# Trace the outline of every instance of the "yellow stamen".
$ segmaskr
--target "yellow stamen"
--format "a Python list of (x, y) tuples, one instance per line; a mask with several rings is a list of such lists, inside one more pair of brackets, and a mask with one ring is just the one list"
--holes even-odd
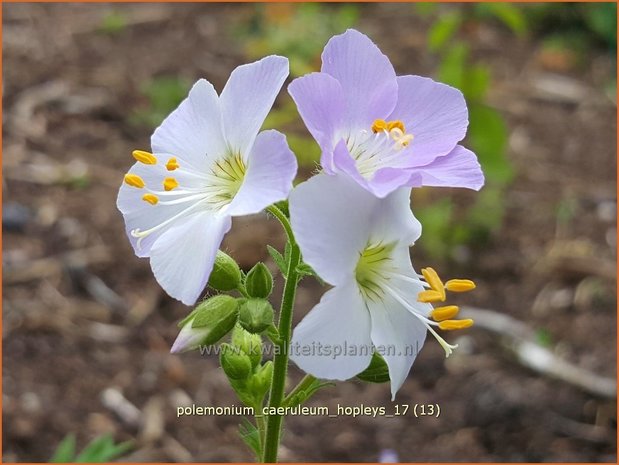
[(448, 291), (455, 292), (465, 292), (470, 291), (476, 288), (476, 286), (474, 282), (470, 280), (464, 279), (453, 279), (445, 282), (445, 287)]
[(475, 322), (471, 319), (465, 319), (463, 320), (451, 320), (441, 321), (439, 324), (439, 328), (442, 330), (456, 330), (463, 329), (471, 327)]
[(435, 270), (430, 267), (421, 269), (422, 274), (426, 281), (430, 286), (432, 290), (438, 291), (442, 296), (444, 301), (445, 297), (445, 290), (444, 285), (442, 281)]
[(440, 292), (433, 290), (425, 290), (418, 293), (418, 301), (420, 302), (427, 303), (443, 301), (446, 299)]
[(163, 186), (165, 191), (170, 191), (174, 189), (179, 185), (178, 181), (174, 178), (170, 177), (166, 177), (163, 182)]
[(430, 317), (434, 319), (435, 321), (440, 322), (446, 320), (452, 319), (457, 315), (459, 311), (459, 307), (454, 305), (450, 305), (452, 306), (437, 307), (430, 313)]
[(125, 174), (124, 181), (125, 183), (133, 187), (140, 188), (144, 188), (145, 184), (144, 180), (139, 176), (134, 174)]
[(151, 205), (155, 205), (157, 204), (159, 200), (157, 196), (153, 194), (146, 194), (142, 197), (142, 201), (143, 200), (151, 204)]
[(177, 169), (181, 166), (178, 163), (176, 158), (172, 157), (173, 158), (170, 158), (166, 164), (166, 167), (168, 171), (172, 171)]
[(139, 150), (134, 150), (132, 153), (133, 157), (139, 162), (149, 165), (153, 165), (157, 163), (157, 161), (156, 157), (152, 154), (151, 153)]
[(372, 132), (377, 133), (387, 129), (388, 125), (388, 124), (385, 120), (381, 119), (377, 119), (373, 122), (372, 127)]
[(390, 132), (394, 129), (396, 128), (400, 129), (404, 134), (405, 132), (405, 127), (402, 121), (398, 120), (388, 121), (386, 129)]

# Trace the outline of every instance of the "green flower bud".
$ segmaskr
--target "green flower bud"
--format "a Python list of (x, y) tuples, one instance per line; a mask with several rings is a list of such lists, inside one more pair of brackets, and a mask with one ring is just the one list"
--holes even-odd
[(182, 328), (172, 347), (171, 352), (176, 353), (195, 349), (202, 345), (209, 345), (217, 342), (232, 330), (238, 318), (238, 303), (236, 299), (226, 295), (218, 295), (202, 302), (196, 308), (186, 319), (181, 322)]
[(260, 401), (264, 398), (270, 387), (273, 370), (273, 361), (267, 361), (264, 365), (260, 366), (256, 371), (249, 379), (247, 383), (247, 390), (252, 393), (253, 396)]
[(273, 279), (270, 272), (264, 263), (259, 262), (248, 272), (245, 283), (247, 293), (252, 297), (266, 299), (271, 294), (273, 286)]
[(373, 383), (382, 383), (387, 382), (390, 380), (388, 367), (385, 361), (381, 355), (374, 351), (370, 364), (364, 371), (357, 375), (360, 380)]
[(218, 251), (215, 260), (211, 274), (209, 278), (208, 285), (215, 290), (224, 291), (228, 291), (238, 289), (242, 278), (240, 269), (236, 261), (222, 251)]
[(260, 335), (250, 333), (239, 325), (236, 325), (232, 332), (231, 342), (233, 346), (237, 348), (250, 357), (252, 366), (256, 366), (262, 361), (262, 339)]
[(243, 380), (249, 377), (252, 371), (252, 364), (249, 356), (244, 353), (239, 349), (228, 344), (225, 343), (221, 345), (220, 363), (226, 375), (232, 380)]
[(274, 309), (268, 301), (261, 299), (249, 299), (241, 304), (239, 311), (239, 324), (246, 330), (251, 333), (261, 333), (271, 326), (273, 323)]

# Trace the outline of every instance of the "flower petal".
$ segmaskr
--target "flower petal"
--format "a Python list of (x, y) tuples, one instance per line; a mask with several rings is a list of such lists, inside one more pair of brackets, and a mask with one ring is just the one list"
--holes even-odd
[(182, 164), (189, 164), (196, 170), (205, 171), (209, 165), (209, 160), (220, 156), (225, 150), (225, 142), (223, 136), (219, 101), (216, 91), (208, 81), (201, 79), (194, 84), (188, 96), (162, 123), (155, 131), (151, 138), (152, 151), (157, 155), (173, 157), (177, 157)]
[(457, 145), (453, 150), (446, 155), (437, 158), (432, 162), (426, 165), (413, 170), (421, 175), (417, 185), (447, 187), (459, 187), (479, 190), (484, 184), (485, 179), (480, 165), (475, 154), (471, 151), (459, 145)]
[[(192, 207), (193, 203), (179, 203), (175, 205), (165, 205), (163, 201), (178, 197), (173, 193), (181, 191), (183, 187), (196, 187), (196, 183), (199, 179), (183, 173), (174, 174), (175, 179), (179, 179), (180, 185), (179, 190), (174, 191), (166, 198), (161, 197), (158, 205), (152, 205), (142, 200), (144, 194), (162, 190), (164, 178), (170, 175), (160, 161), (155, 165), (145, 165), (137, 162), (133, 165), (128, 174), (138, 176), (145, 182), (145, 187), (140, 189), (130, 186), (123, 182), (120, 188), (117, 200), (117, 206), (123, 215), (125, 222), (127, 236), (137, 256), (142, 257), (149, 256), (151, 247), (158, 238), (171, 227), (179, 223), (170, 221), (174, 217), (185, 216), (184, 211), (187, 215), (195, 212), (196, 208)], [(146, 231), (156, 227), (156, 230), (139, 241), (131, 232), (135, 230)]]
[(380, 118), (386, 118), (394, 108), (397, 98), (397, 85), (395, 72), (389, 60), (368, 37), (353, 29), (349, 29), (345, 33), (332, 37), (325, 47), (322, 56), (322, 72), (329, 74), (339, 81), (345, 96), (347, 107), (347, 120), (350, 124), (350, 129), (370, 128), (374, 120)]
[(349, 379), (367, 368), (371, 359), (372, 347), (370, 336), (370, 318), (355, 282), (350, 281), (325, 293), (320, 301), (295, 328), (290, 349), (292, 360), (304, 371), (320, 379), (341, 380)]
[(297, 164), (295, 156), (289, 148), (284, 135), (274, 130), (268, 130), (258, 134), (248, 158), (248, 166), (243, 183), (230, 205), (227, 213), (233, 216), (245, 215), (257, 213), (275, 202), (286, 199), (292, 188), (292, 183), (297, 171)]
[(391, 384), (392, 401), (394, 400), (396, 393), (404, 382), (417, 355), (424, 343), (427, 330), (420, 320), (389, 295), (385, 295), (384, 301), (368, 301), (367, 305), (371, 316), (371, 340), (388, 365)]
[(368, 183), (368, 189), (375, 195), (380, 198), (384, 198), (403, 186), (407, 186), (411, 176), (411, 174), (405, 170), (391, 167), (385, 167), (377, 170), (372, 178)]
[(410, 200), (411, 188), (404, 187), (396, 190), (388, 196), (381, 200), (377, 200), (377, 205), (373, 212), (370, 220), (372, 241), (380, 241), (385, 243), (396, 242), (403, 245), (406, 250), (406, 254), (408, 257), (408, 247), (412, 245), (421, 235), (422, 229), (422, 225), (413, 214), (410, 205)]
[(187, 305), (194, 304), (206, 286), (218, 250), (224, 235), (231, 228), (231, 217), (222, 215), (216, 215), (205, 212), (200, 212), (189, 217), (177, 224), (161, 235), (153, 245), (150, 252), (152, 270), (158, 282), (169, 295)]
[(432, 161), (438, 156), (444, 155), (450, 152), (460, 140), (464, 138), (468, 124), (468, 113), (465, 100), (461, 92), (453, 87), (423, 77), (407, 75), (397, 77), (398, 91), (398, 102), (389, 119), (398, 119), (403, 121), (407, 132), (413, 134), (414, 138), (409, 147), (411, 163), (415, 166), (422, 166)]
[(292, 227), (302, 252), (304, 261), (310, 265), (323, 279), (331, 284), (336, 285), (352, 277), (360, 253), (365, 247), (369, 238), (370, 221), (370, 211), (377, 202), (377, 198), (359, 186), (347, 176), (319, 174), (296, 187), (290, 195), (289, 204)]
[[(292, 97), (303, 120), (309, 131), (320, 146), (324, 153), (331, 153), (335, 144), (336, 134), (344, 128), (344, 117), (346, 110), (346, 103), (341, 85), (334, 77), (325, 73), (312, 73), (296, 79), (288, 86), (288, 91)], [(331, 164), (327, 164), (324, 168), (329, 169)]]
[(233, 71), (221, 94), (220, 101), (225, 135), (230, 149), (245, 156), (251, 146), (275, 100), (289, 72), (288, 58), (272, 55), (250, 64), (240, 66)]

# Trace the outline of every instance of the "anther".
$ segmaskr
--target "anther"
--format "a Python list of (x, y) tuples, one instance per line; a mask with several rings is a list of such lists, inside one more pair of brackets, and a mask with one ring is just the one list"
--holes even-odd
[(125, 183), (133, 187), (140, 188), (144, 188), (145, 184), (144, 180), (139, 176), (134, 174), (129, 173), (125, 175), (124, 180)]
[(439, 322), (439, 328), (442, 330), (458, 330), (467, 328), (471, 327), (475, 322), (471, 319), (465, 319), (461, 320), (447, 320)]
[(170, 177), (166, 177), (163, 182), (163, 186), (165, 191), (170, 191), (174, 189), (179, 185), (178, 181), (174, 178)]
[(443, 301), (446, 299), (440, 292), (433, 290), (425, 290), (418, 293), (418, 301), (423, 303), (427, 303)]
[(402, 121), (398, 120), (394, 120), (389, 122), (388, 121), (386, 129), (390, 132), (394, 129), (396, 128), (402, 131), (402, 133), (405, 133), (405, 127)]
[(426, 281), (430, 286), (432, 290), (437, 291), (442, 294), (441, 295), (444, 301), (445, 297), (445, 290), (444, 285), (442, 281), (435, 270), (430, 267), (428, 267), (421, 270), (423, 276)]
[(445, 282), (445, 287), (448, 291), (455, 292), (465, 292), (470, 291), (476, 288), (476, 286), (474, 282), (470, 280), (464, 279), (453, 279)]
[(385, 120), (381, 119), (377, 119), (373, 122), (372, 126), (372, 130), (374, 133), (378, 133), (383, 131), (387, 129), (388, 125), (388, 124)]
[(142, 201), (143, 200), (151, 204), (151, 205), (155, 205), (157, 204), (159, 200), (157, 196), (153, 194), (146, 194), (142, 197)]
[(434, 319), (435, 321), (440, 322), (445, 320), (449, 320), (453, 318), (457, 315), (459, 311), (459, 307), (454, 305), (450, 305), (452, 306), (437, 307), (430, 313), (430, 317)]
[(168, 171), (172, 171), (178, 169), (180, 166), (176, 158), (174, 157), (173, 157), (169, 159), (166, 164), (166, 167)]
[(139, 150), (133, 150), (132, 154), (135, 160), (144, 164), (151, 165), (153, 165), (157, 163), (157, 161), (156, 157), (152, 154), (148, 152)]

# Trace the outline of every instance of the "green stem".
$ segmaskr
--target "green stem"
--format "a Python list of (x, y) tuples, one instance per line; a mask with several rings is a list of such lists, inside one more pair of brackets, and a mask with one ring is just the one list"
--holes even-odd
[(255, 416), (256, 425), (259, 433), (260, 442), (261, 448), (264, 448), (265, 435), (266, 429), (265, 417), (264, 417), (261, 412), (260, 414), (256, 415)]
[[(287, 266), (286, 280), (284, 288), (278, 323), (279, 336), (278, 349), (274, 358), (273, 375), (269, 400), (269, 407), (274, 408), (282, 406), (284, 395), (289, 352), (289, 348), (292, 326), (292, 316), (298, 278), (297, 268), (300, 262), (300, 251), (293, 234), (289, 220), (277, 207), (271, 206), (268, 210), (279, 220), (287, 234), (290, 250), (290, 257)], [(267, 419), (266, 437), (264, 447), (264, 463), (276, 463), (278, 451), (280, 442), (283, 415), (269, 415)]]
[(317, 379), (313, 376), (308, 374), (304, 376), (304, 377), (299, 383), (284, 399), (283, 403), (287, 406), (289, 402), (293, 399), (296, 394), (303, 391), (311, 386)]

